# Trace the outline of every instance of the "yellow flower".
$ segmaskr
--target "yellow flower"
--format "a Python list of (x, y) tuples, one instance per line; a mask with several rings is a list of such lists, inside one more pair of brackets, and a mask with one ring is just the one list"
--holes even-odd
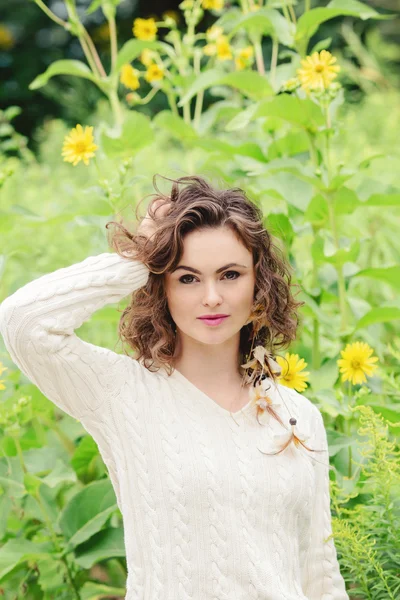
[(302, 371), (307, 365), (303, 358), (299, 359), (299, 355), (286, 353), (284, 358), (280, 356), (276, 356), (276, 360), (283, 370), (278, 378), (279, 383), (287, 387), (292, 388), (299, 392), (302, 392), (307, 388), (306, 379), (309, 374), (309, 372)]
[(129, 64), (124, 64), (121, 68), (120, 81), (124, 86), (132, 90), (135, 90), (140, 87), (140, 82), (138, 77), (139, 71), (135, 69)]
[(143, 49), (139, 57), (139, 60), (143, 65), (148, 66), (153, 63), (155, 59), (158, 55), (158, 53), (154, 51), (147, 48)]
[(140, 40), (151, 41), (155, 40), (158, 29), (153, 17), (147, 19), (139, 18), (135, 18), (133, 26), (133, 35)]
[(337, 363), (340, 368), (339, 370), (342, 374), (342, 381), (344, 382), (348, 380), (354, 385), (366, 382), (366, 375), (371, 376), (374, 370), (377, 369), (377, 365), (372, 364), (378, 361), (378, 356), (371, 357), (373, 350), (366, 342), (355, 342), (346, 346), (345, 350), (341, 351), (342, 358), (337, 361)]
[(216, 48), (217, 58), (222, 61), (224, 60), (228, 60), (232, 58), (232, 53), (227, 36), (223, 35), (217, 39), (216, 44)]
[[(3, 371), (8, 370), (7, 366), (6, 368), (0, 361), (0, 375), (1, 375)], [(6, 389), (4, 385), (4, 380), (0, 380), (0, 390), (2, 390)]]
[(164, 75), (164, 69), (157, 64), (151, 64), (147, 69), (145, 76), (146, 81), (150, 82), (149, 83), (163, 79)]
[(222, 9), (224, 5), (224, 0), (203, 0), (202, 3), (202, 8), (206, 10), (222, 10)]
[(335, 78), (340, 70), (339, 66), (334, 64), (337, 59), (331, 53), (326, 50), (322, 50), (321, 52), (315, 52), (301, 61), (301, 66), (304, 67), (297, 70), (297, 75), (304, 90), (309, 91), (316, 89), (322, 90), (327, 89)]
[(15, 42), (14, 38), (10, 30), (4, 25), (0, 24), (0, 49), (5, 50), (9, 50), (14, 46)]
[(218, 39), (223, 33), (223, 28), (219, 26), (215, 25), (212, 25), (211, 27), (206, 30), (206, 39), (209, 41), (214, 41)]
[(93, 133), (93, 127), (86, 126), (84, 132), (81, 125), (77, 124), (64, 139), (62, 155), (64, 157), (64, 161), (71, 162), (75, 167), (81, 159), (85, 165), (89, 165), (89, 158), (93, 157), (95, 150), (97, 150), (98, 146), (94, 144)]
[(253, 46), (248, 46), (241, 49), (236, 53), (235, 60), (235, 65), (237, 70), (243, 70), (249, 65), (254, 54)]

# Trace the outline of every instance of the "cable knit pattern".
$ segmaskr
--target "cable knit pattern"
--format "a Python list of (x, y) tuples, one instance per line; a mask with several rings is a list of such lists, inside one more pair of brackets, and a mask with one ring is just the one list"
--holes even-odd
[(0, 331), (12, 361), (60, 410), (77, 419), (96, 442), (109, 474), (123, 518), (127, 565), (126, 600), (349, 600), (340, 571), (333, 539), (325, 542), (331, 531), (327, 437), (321, 413), (305, 396), (275, 383), (268, 394), (281, 403), (277, 410), (285, 423), (294, 415), (301, 431), (310, 434), (309, 446), (325, 451), (315, 456), (324, 464), (316, 463), (308, 452), (291, 444), (283, 453), (269, 457), (261, 452), (274, 452), (273, 435), (284, 433), (281, 425), (265, 413), (258, 424), (251, 401), (241, 410), (231, 414), (175, 370), (170, 377), (164, 369), (152, 373), (138, 360), (83, 341), (74, 332), (97, 310), (108, 304), (116, 303), (148, 282), (149, 270), (141, 262), (111, 253), (103, 253), (43, 276), (27, 284), (5, 299), (0, 306)]

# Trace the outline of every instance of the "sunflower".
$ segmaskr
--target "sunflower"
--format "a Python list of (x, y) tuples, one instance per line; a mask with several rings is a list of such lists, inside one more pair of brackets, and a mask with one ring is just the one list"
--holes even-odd
[(64, 139), (62, 154), (64, 161), (71, 162), (75, 167), (81, 159), (85, 165), (89, 165), (89, 158), (93, 157), (95, 150), (97, 150), (98, 146), (94, 144), (93, 131), (93, 127), (86, 126), (84, 131), (81, 124), (77, 124)]
[(286, 353), (284, 358), (277, 355), (276, 360), (282, 369), (282, 371), (278, 379), (279, 383), (287, 387), (292, 388), (299, 392), (302, 392), (307, 388), (306, 379), (309, 374), (309, 372), (302, 371), (307, 365), (303, 358), (300, 359), (298, 354), (292, 354)]
[(320, 52), (315, 52), (301, 61), (302, 68), (298, 69), (296, 73), (300, 81), (302, 87), (305, 91), (320, 90), (328, 89), (340, 70), (339, 66), (334, 64), (337, 59), (328, 50), (323, 50)]
[(371, 376), (376, 368), (378, 367), (372, 363), (378, 362), (378, 357), (374, 356), (372, 357), (373, 350), (366, 342), (355, 342), (351, 344), (347, 344), (346, 348), (341, 351), (342, 358), (337, 361), (337, 363), (340, 368), (339, 370), (342, 374), (342, 381), (344, 382), (349, 380), (353, 385), (365, 383), (366, 381), (366, 375)]
[(134, 21), (132, 30), (135, 37), (140, 40), (151, 41), (155, 40), (158, 29), (154, 18), (151, 17), (147, 19), (140, 18), (136, 18)]
[(139, 71), (133, 68), (130, 64), (124, 64), (121, 68), (120, 81), (123, 85), (129, 89), (134, 90), (140, 87), (139, 77), (138, 79)]

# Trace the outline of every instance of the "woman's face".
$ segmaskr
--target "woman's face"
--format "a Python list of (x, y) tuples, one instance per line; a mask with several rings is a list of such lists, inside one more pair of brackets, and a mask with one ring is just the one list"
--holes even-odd
[[(177, 334), (181, 333), (205, 344), (220, 344), (238, 333), (249, 318), (254, 298), (255, 275), (252, 255), (228, 226), (218, 228), (198, 230), (187, 233), (184, 239), (184, 249), (181, 259), (174, 271), (165, 274), (165, 287), (169, 310), (177, 328)], [(198, 317), (207, 314), (225, 314), (230, 316), (214, 327), (208, 325)]]

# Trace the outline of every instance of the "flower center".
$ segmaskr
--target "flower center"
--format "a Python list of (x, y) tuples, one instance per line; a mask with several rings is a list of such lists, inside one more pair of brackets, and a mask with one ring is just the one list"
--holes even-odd
[(82, 153), (86, 152), (87, 148), (86, 143), (83, 141), (77, 141), (75, 145), (75, 149), (76, 153)]
[(352, 367), (355, 369), (357, 369), (361, 367), (361, 365), (360, 361), (356, 360), (353, 360), (352, 363)]
[(323, 65), (319, 64), (315, 66), (315, 71), (318, 73), (322, 72), (324, 69)]

